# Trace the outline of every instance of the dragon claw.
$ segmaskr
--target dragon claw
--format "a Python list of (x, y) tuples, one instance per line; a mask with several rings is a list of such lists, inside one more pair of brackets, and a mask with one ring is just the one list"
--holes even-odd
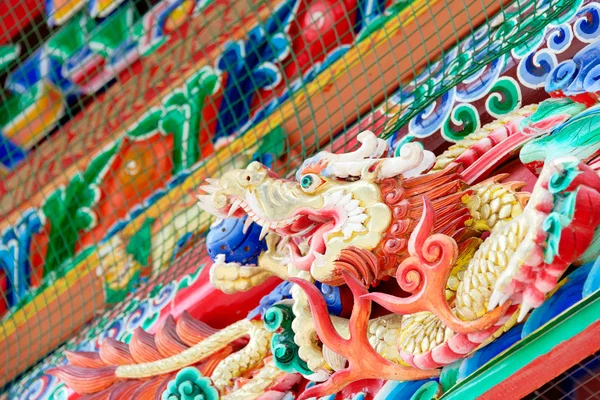
[(375, 351), (369, 342), (367, 335), (367, 327), (371, 313), (371, 301), (365, 297), (367, 292), (366, 288), (352, 275), (343, 270), (342, 274), (354, 297), (354, 304), (350, 319), (350, 339), (345, 339), (336, 330), (329, 315), (325, 301), (320, 291), (313, 285), (304, 279), (295, 278), (289, 280), (301, 287), (307, 295), (315, 322), (315, 326), (319, 339), (330, 349), (346, 358), (348, 362), (347, 367), (335, 372), (324, 382), (305, 391), (298, 399), (305, 399), (319, 397), (337, 392), (353, 382), (363, 379), (416, 380), (431, 378), (439, 375), (439, 371), (435, 369), (422, 369), (403, 366), (389, 361)]

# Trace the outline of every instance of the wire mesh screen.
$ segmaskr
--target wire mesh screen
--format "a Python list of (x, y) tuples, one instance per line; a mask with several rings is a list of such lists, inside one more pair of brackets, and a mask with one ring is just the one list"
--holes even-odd
[(600, 369), (600, 359), (597, 353), (583, 360), (566, 371), (562, 374), (535, 391), (528, 396), (527, 399), (544, 399), (561, 400), (565, 399), (574, 400), (595, 399), (600, 398), (600, 380), (598, 376)]
[[(1, 242), (0, 247), (0, 349), (3, 386), (93, 321), (96, 331), (106, 328), (112, 317), (132, 305), (132, 299), (208, 264), (202, 241), (211, 219), (195, 206), (195, 188), (206, 179), (257, 159), (284, 175), (293, 172), (306, 156), (322, 149), (347, 150), (355, 145), (354, 122), (389, 138), (462, 80), (477, 73), (512, 50), (527, 55), (531, 41), (543, 35), (545, 26), (566, 22), (582, 1), (552, 0), (373, 0), (252, 0), (222, 1), (201, 0), (9, 0), (0, 5), (0, 171)], [(364, 119), (394, 97), (397, 107), (385, 108), (386, 129), (379, 129), (380, 118)], [(449, 137), (423, 140), (427, 147), (442, 148)]]

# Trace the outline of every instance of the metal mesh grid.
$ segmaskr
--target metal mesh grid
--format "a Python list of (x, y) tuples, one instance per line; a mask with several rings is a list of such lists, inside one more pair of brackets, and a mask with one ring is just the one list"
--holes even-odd
[[(83, 2), (66, 21), (56, 21), (61, 10), (34, 0), (0, 9), (0, 31), (14, 34), (0, 38), (7, 54), (19, 47), (17, 58), (4, 64), (0, 77), (0, 121), (6, 154), (0, 201), (5, 275), (1, 292), (5, 307), (0, 352), (23, 365), (30, 365), (69, 337), (94, 315), (122, 310), (127, 301), (106, 305), (104, 282), (96, 277), (96, 269), (126, 281), (134, 264), (143, 277), (118, 291), (149, 290), (159, 282), (178, 278), (185, 267), (200, 264), (208, 216), (194, 211), (191, 192), (201, 179), (244, 165), (254, 157), (274, 151), (276, 172), (291, 172), (303, 158), (321, 149), (358, 119), (389, 98), (401, 83), (419, 75), (432, 77), (417, 88), (410, 108), (396, 123), (397, 129), (441, 94), (495, 58), (526, 41), (575, 2), (564, 0), (530, 1), (439, 1), (336, 2), (266, 1), (122, 1), (110, 14), (92, 17), (102, 2)], [(182, 263), (172, 256), (184, 231), (193, 236), (188, 243), (195, 259)], [(448, 50), (461, 40), (473, 61), (468, 63)], [(165, 22), (156, 16), (164, 5), (175, 6)], [(213, 68), (197, 82), (182, 89), (204, 67)], [(19, 372), (5, 366), (9, 381)], [(182, 125), (190, 126), (195, 135), (179, 131)], [(266, 130), (280, 134), (265, 140)], [(284, 9), (291, 16), (275, 19)], [(326, 65), (326, 55), (338, 59)], [(210, 88), (216, 78), (220, 88)], [(125, 265), (121, 272), (110, 269)]]
[(600, 381), (599, 377), (600, 367), (600, 355), (596, 353), (573, 366), (565, 372), (532, 393), (525, 398), (528, 400), (536, 399), (561, 400), (588, 400), (600, 398)]

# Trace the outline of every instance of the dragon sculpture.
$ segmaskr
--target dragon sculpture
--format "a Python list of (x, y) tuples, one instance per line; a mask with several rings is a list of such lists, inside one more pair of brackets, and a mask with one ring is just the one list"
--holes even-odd
[[(299, 398), (305, 399), (335, 393), (356, 381), (367, 379), (415, 380), (438, 376), (440, 367), (460, 359), (488, 343), (525, 318), (551, 294), (565, 270), (597, 251), (600, 210), (592, 206), (600, 201), (600, 177), (597, 172), (600, 130), (596, 108), (585, 110), (569, 99), (552, 99), (537, 106), (524, 107), (503, 120), (483, 128), (437, 157), (417, 143), (404, 144), (399, 157), (388, 157), (388, 143), (367, 131), (359, 135), (360, 148), (348, 154), (319, 153), (305, 161), (293, 180), (283, 179), (256, 161), (245, 169), (229, 171), (201, 188), (199, 207), (220, 218), (247, 217), (245, 229), (254, 223), (261, 226), (260, 236), (268, 245), (255, 264), (245, 265), (217, 256), (211, 270), (211, 283), (226, 293), (248, 290), (274, 276), (293, 283), (291, 306), (294, 316), (291, 326), (298, 356), (306, 366), (295, 372), (320, 383), (303, 391)], [(140, 352), (138, 344), (106, 344), (121, 355), (113, 360), (105, 354), (68, 355), (72, 365), (51, 370), (80, 393), (98, 393), (140, 379), (165, 387), (165, 377), (191, 365), (199, 365), (221, 393), (232, 398), (259, 398), (260, 394), (234, 396), (236, 390), (272, 387), (285, 376), (269, 358), (262, 370), (240, 389), (232, 386), (233, 381), (268, 358), (270, 334), (257, 321), (243, 320), (217, 333), (185, 317), (165, 335), (178, 344), (161, 347), (158, 333), (152, 341), (138, 331), (135, 342), (146, 342), (153, 352)], [(534, 185), (507, 181), (508, 174), (493, 174), (499, 164), (518, 153), (537, 178)], [(332, 316), (319, 285), (338, 288), (345, 297), (346, 307)], [(86, 374), (103, 375), (91, 388)], [(250, 331), (250, 341), (244, 347), (238, 342)]]

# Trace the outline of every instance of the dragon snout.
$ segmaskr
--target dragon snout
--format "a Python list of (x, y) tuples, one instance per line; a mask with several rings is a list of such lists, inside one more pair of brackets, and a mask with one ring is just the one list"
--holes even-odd
[(228, 171), (220, 179), (206, 179), (206, 184), (198, 188), (205, 193), (197, 196), (199, 201), (198, 205), (204, 210), (210, 213), (223, 218), (232, 216), (229, 210), (236, 199), (244, 199), (247, 193), (264, 184), (268, 179), (272, 179), (275, 175), (273, 172), (258, 162), (251, 162), (246, 169), (239, 169)]

